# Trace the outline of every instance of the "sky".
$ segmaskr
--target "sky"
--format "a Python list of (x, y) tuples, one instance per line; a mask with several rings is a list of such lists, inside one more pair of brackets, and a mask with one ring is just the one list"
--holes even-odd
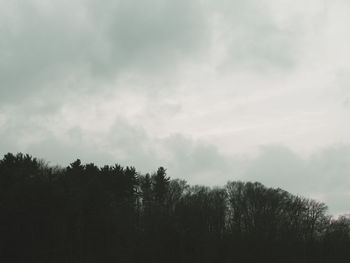
[(133, 165), (140, 173), (153, 172), (160, 166), (166, 167), (169, 177), (186, 179), (190, 184), (223, 185), (228, 181), (239, 180), (259, 181), (270, 187), (280, 187), (293, 193), (326, 202), (332, 215), (350, 212), (350, 17), (350, 2), (346, 0), (137, 0), (78, 0), (74, 1), (14, 0), (0, 0), (0, 154), (23, 152), (46, 160), (49, 164), (65, 166), (79, 158), (85, 163)]

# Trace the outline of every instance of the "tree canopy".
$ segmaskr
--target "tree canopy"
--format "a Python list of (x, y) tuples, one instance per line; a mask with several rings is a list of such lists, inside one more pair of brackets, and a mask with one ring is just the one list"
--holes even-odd
[(350, 258), (350, 218), (344, 215), (334, 220), (327, 212), (327, 206), (321, 202), (294, 195), (282, 189), (267, 187), (258, 182), (231, 181), (221, 187), (191, 186), (185, 181), (168, 177), (166, 169), (161, 166), (152, 174), (139, 174), (134, 167), (124, 167), (117, 165), (99, 167), (92, 163), (84, 164), (78, 159), (65, 168), (53, 167), (27, 154), (15, 154), (7, 153), (0, 162), (0, 261), (5, 262), (168, 262), (313, 262), (338, 262)]

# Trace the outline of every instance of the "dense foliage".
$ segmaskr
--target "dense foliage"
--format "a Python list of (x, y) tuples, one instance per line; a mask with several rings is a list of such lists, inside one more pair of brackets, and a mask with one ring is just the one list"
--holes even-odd
[(98, 167), (93, 164), (82, 164), (78, 159), (66, 168), (52, 167), (28, 155), (20, 154), (15, 155), (8, 153), (0, 162), (0, 262), (58, 262), (62, 263), (97, 262), (221, 262), (339, 262), (350, 258), (350, 219), (344, 216), (335, 220), (326, 214), (327, 208), (323, 203), (293, 195), (281, 189), (268, 188), (258, 182), (228, 182), (225, 187), (212, 188), (201, 186), (190, 186), (184, 181), (167, 177), (166, 170), (161, 167), (153, 174), (140, 175), (133, 167), (110, 166)]

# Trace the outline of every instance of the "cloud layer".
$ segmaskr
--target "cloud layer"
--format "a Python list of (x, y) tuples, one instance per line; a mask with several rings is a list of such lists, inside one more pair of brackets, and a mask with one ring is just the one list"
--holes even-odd
[(0, 153), (13, 152), (28, 152), (58, 164), (66, 165), (77, 157), (100, 164), (119, 162), (125, 165), (134, 165), (143, 172), (152, 170), (161, 165), (166, 166), (171, 176), (185, 178), (191, 182), (215, 185), (234, 179), (254, 180), (327, 201), (334, 213), (349, 211), (347, 189), (350, 185), (347, 176), (349, 169), (350, 121), (348, 117), (350, 108), (349, 74), (350, 70), (350, 54), (348, 50), (350, 19), (348, 15), (350, 6), (346, 0), (327, 1), (312, 0), (302, 4), (291, 0), (274, 1), (270, 0), (169, 1), (149, 0), (141, 1), (125, 0), (97, 2), (92, 0), (64, 1), (17, 0), (0, 2)]

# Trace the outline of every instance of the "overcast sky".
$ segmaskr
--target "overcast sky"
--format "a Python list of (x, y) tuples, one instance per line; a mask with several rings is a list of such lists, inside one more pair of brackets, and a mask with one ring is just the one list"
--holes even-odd
[(135, 166), (139, 172), (151, 172), (164, 165), (172, 178), (185, 178), (190, 184), (222, 185), (229, 180), (256, 180), (273, 187), (281, 187), (291, 192), (327, 202), (332, 214), (350, 212), (350, 2), (346, 0), (310, 0), (306, 1), (284, 0), (85, 0), (67, 1), (19, 0), (0, 0), (0, 155), (10, 152), (26, 152), (55, 164), (66, 166), (77, 158), (100, 165), (118, 163)]

